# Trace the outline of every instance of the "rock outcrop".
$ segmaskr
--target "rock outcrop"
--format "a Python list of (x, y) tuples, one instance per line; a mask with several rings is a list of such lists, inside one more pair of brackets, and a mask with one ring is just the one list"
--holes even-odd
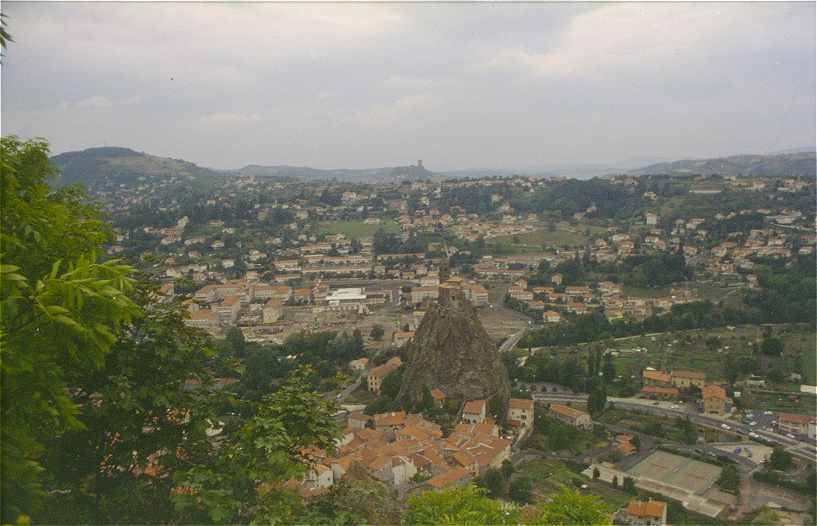
[(499, 352), (480, 322), (474, 307), (459, 294), (441, 294), (439, 302), (428, 309), (409, 348), (409, 358), (398, 397), (401, 402), (417, 403), (422, 400), (425, 389), (439, 388), (448, 399), (468, 400), (497, 398), (505, 411), (510, 395), (510, 382)]

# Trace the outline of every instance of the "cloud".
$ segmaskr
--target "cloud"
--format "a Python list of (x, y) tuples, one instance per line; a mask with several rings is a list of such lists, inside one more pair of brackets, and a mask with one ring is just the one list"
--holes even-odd
[(729, 64), (722, 62), (727, 57), (742, 53), (745, 61), (759, 51), (775, 51), (797, 42), (805, 45), (814, 39), (813, 24), (789, 24), (788, 31), (780, 31), (780, 27), (799, 9), (790, 6), (757, 4), (745, 9), (714, 3), (697, 4), (677, 3), (618, 3), (606, 5), (574, 17), (560, 32), (557, 41), (546, 46), (516, 46), (494, 50), (484, 58), (485, 66), (516, 69), (533, 76), (558, 78), (572, 76), (597, 77), (603, 74), (627, 75), (633, 72), (657, 76), (682, 74), (694, 75), (696, 70), (716, 62), (718, 67), (729, 69)]
[(430, 93), (420, 93), (405, 96), (388, 103), (376, 104), (356, 116), (354, 120), (366, 126), (381, 127), (409, 124), (413, 121), (423, 119), (427, 114), (440, 108), (445, 102), (444, 98)]
[(235, 129), (249, 126), (262, 120), (258, 114), (252, 113), (248, 113), (217, 112), (215, 113), (209, 113), (199, 118), (198, 122), (204, 128), (214, 130)]
[[(48, 137), (55, 152), (111, 143), (215, 166), (232, 167), (252, 163), (313, 165), (318, 167), (377, 166), (421, 157), (434, 170), (472, 166), (511, 168), (521, 166), (614, 161), (630, 157), (700, 157), (712, 154), (764, 151), (777, 140), (779, 149), (813, 143), (815, 104), (814, 4), (772, 3), (386, 3), (81, 3), (10, 2), (4, 9), (14, 40), (6, 51), (2, 70), (3, 132)], [(226, 133), (241, 138), (227, 151), (219, 147)]]

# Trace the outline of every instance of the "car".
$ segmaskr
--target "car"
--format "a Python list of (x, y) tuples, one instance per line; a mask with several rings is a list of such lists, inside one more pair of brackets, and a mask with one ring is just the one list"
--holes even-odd
[(726, 430), (730, 430), (732, 428), (729, 425), (725, 424), (721, 424), (721, 428)]
[(757, 422), (753, 421), (752, 421), (748, 424), (751, 426), (756, 426)]
[(791, 433), (787, 433), (785, 436), (791, 439), (795, 439), (796, 437), (792, 434)]

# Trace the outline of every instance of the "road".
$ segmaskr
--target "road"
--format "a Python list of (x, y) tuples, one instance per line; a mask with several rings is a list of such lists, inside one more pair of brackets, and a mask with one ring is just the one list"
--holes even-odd
[(521, 339), (527, 333), (527, 328), (524, 328), (509, 336), (503, 343), (498, 350), (502, 353), (509, 351), (515, 348), (518, 343)]
[[(688, 418), (692, 422), (698, 425), (718, 430), (723, 433), (727, 433), (761, 442), (753, 437), (749, 437), (750, 433), (754, 433), (764, 441), (776, 445), (783, 446), (788, 452), (797, 457), (812, 463), (817, 462), (817, 448), (814, 444), (789, 438), (774, 432), (759, 429), (739, 422), (715, 415), (706, 415), (698, 413), (692, 409), (665, 402), (655, 402), (645, 399), (608, 397), (608, 402), (613, 402), (618, 409), (640, 411), (667, 417)], [(536, 393), (531, 396), (535, 401), (544, 402), (569, 403), (586, 403), (587, 395), (576, 395), (541, 393)], [(727, 425), (728, 429), (722, 426)]]

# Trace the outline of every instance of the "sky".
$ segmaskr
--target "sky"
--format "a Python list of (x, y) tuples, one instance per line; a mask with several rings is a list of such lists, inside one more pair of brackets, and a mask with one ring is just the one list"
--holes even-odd
[(805, 3), (274, 3), (67, 3), (3, 1), (11, 42), (2, 63), (2, 133), (49, 139), (54, 153), (98, 146), (121, 146), (217, 168), (235, 168), (250, 164), (284, 164), (325, 168), (355, 168), (406, 165), (421, 159), (431, 171), (476, 168), (512, 169), (708, 157), (745, 153), (766, 153), (815, 144), (815, 3)]

